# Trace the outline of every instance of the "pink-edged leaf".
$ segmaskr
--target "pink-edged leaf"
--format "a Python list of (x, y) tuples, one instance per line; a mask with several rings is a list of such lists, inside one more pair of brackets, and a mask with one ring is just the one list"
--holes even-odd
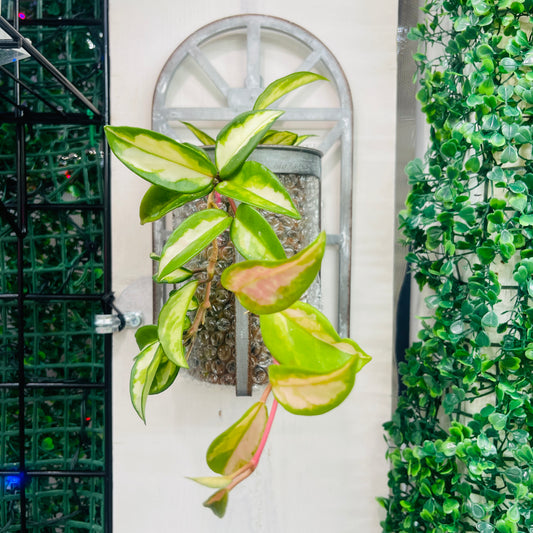
[(325, 233), (323, 231), (313, 243), (289, 259), (277, 261), (244, 261), (230, 266), (222, 273), (221, 280), (222, 285), (227, 289), (234, 292), (241, 304), (250, 311), (259, 315), (278, 312), (290, 306), (302, 296), (318, 274), (325, 249), (326, 239)]
[(260, 321), (263, 340), (273, 356), (280, 364), (321, 373), (327, 373), (340, 367), (353, 358), (357, 359), (356, 371), (358, 371), (371, 359), (352, 339), (342, 339), (327, 318), (319, 311), (311, 305), (303, 302), (297, 302), (290, 307), (280, 312), (261, 316)]
[(224, 475), (230, 475), (249, 462), (252, 458), (260, 443), (268, 418), (268, 413), (264, 402), (257, 402), (249, 408), (242, 417), (213, 441), (207, 450), (206, 459), (209, 466), (214, 472)]
[(269, 370), (269, 376), (274, 396), (285, 409), (292, 413), (300, 415), (318, 415), (329, 411), (342, 403), (351, 391), (355, 382), (357, 359), (352, 357), (346, 364), (328, 373), (319, 373), (283, 365), (270, 365)]

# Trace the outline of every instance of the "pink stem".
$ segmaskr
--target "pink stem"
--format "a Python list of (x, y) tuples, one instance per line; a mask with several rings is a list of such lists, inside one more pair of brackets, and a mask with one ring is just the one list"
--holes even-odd
[(257, 467), (268, 438), (271, 428), (272, 424), (274, 420), (277, 408), (278, 402), (274, 398), (271, 408), (265, 429), (261, 440), (258, 448), (253, 457), (251, 461), (253, 468)]

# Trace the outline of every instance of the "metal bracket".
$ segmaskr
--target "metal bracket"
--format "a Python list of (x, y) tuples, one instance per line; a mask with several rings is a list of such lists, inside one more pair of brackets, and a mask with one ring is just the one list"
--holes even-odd
[(143, 319), (142, 313), (139, 311), (134, 311), (118, 314), (99, 314), (94, 316), (94, 322), (95, 332), (98, 334), (107, 334), (119, 331), (125, 328), (131, 329), (135, 329), (142, 325)]

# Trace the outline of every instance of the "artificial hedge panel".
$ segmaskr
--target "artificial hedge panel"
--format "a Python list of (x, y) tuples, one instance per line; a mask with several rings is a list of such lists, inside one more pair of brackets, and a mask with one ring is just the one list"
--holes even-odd
[(533, 3), (529, 0), (442, 0), (425, 2), (423, 20), (409, 34), (421, 44), (414, 58), (417, 64), (418, 98), (430, 126), (429, 143), (424, 160), (416, 159), (405, 168), (411, 188), (400, 222), (409, 251), (407, 258), (419, 287), (424, 290), (426, 307), (417, 341), (411, 345), (398, 371), (404, 386), (393, 419), (385, 425), (389, 443), (389, 496), (381, 500), (388, 513), (381, 526), (385, 532), (451, 532), (512, 533), (533, 531), (532, 371), (533, 345), (533, 160), (531, 155), (533, 102)]

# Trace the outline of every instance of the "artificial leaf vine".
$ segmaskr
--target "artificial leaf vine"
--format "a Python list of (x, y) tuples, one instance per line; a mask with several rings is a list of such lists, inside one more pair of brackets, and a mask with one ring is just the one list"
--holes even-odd
[(533, 411), (532, 407), (533, 287), (533, 191), (533, 160), (531, 155), (533, 103), (533, 3), (529, 0), (431, 0), (423, 6), (424, 20), (411, 30), (410, 37), (421, 42), (416, 57), (420, 87), (417, 96), (430, 126), (429, 146), (424, 159), (411, 162), (406, 169), (411, 189), (400, 222), (409, 251), (407, 258), (419, 286), (425, 290), (427, 311), (418, 340), (410, 347), (398, 370), (404, 387), (392, 420), (385, 425), (390, 445), (389, 497), (381, 500), (388, 513), (382, 524), (384, 532), (438, 532), (525, 533), (533, 530)]
[[(174, 383), (181, 368), (187, 368), (189, 356), (211, 306), (210, 293), (217, 272), (218, 240), (225, 231), (245, 260), (228, 266), (220, 275), (220, 283), (233, 293), (248, 311), (261, 316), (261, 329), (265, 328), (265, 342), (276, 359), (269, 369), (270, 381), (259, 402), (250, 407), (240, 419), (213, 441), (207, 452), (207, 464), (218, 475), (192, 478), (199, 483), (218, 490), (203, 504), (220, 517), (224, 516), (230, 491), (254, 471), (262, 454), (279, 403), (294, 414), (317, 415), (333, 409), (345, 399), (353, 387), (356, 374), (370, 359), (353, 340), (340, 338), (328, 320), (316, 308), (298, 301), (318, 275), (326, 243), (325, 233), (321, 232), (311, 244), (289, 257), (271, 225), (254, 207), (299, 220), (300, 216), (288, 192), (274, 173), (265, 166), (247, 159), (258, 144), (298, 145), (307, 137), (290, 132), (272, 130), (272, 126), (284, 112), (266, 108), (294, 89), (325, 78), (312, 72), (296, 72), (271, 83), (259, 96), (252, 110), (240, 114), (223, 127), (215, 139), (188, 123), (183, 123), (202, 143), (215, 145), (215, 163), (202, 149), (141, 128), (107, 126), (105, 130), (111, 150), (128, 168), (151, 184), (140, 204), (140, 223), (151, 222), (192, 201), (205, 197), (205, 208), (200, 208), (182, 222), (169, 237), (160, 255), (152, 257), (158, 264), (156, 282), (178, 284), (160, 311), (157, 325), (142, 326), (135, 335), (141, 352), (135, 357), (130, 380), (130, 394), (133, 406), (144, 422), (149, 394), (160, 394)], [(209, 246), (205, 268), (192, 268), (188, 263)], [(268, 409), (267, 402), (272, 393), (274, 397)]]

